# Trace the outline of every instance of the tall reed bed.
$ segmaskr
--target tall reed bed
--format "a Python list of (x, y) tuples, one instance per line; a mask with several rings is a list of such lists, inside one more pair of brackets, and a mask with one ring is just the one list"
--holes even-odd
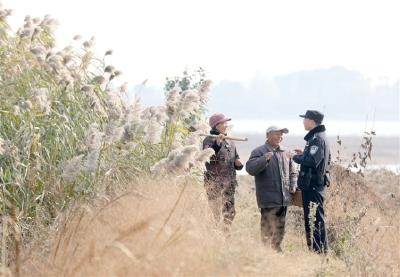
[[(210, 82), (203, 78), (194, 80), (188, 75), (169, 80), (165, 105), (159, 106), (143, 107), (138, 99), (127, 102), (128, 86), (118, 80), (121, 72), (107, 62), (112, 50), (107, 51), (102, 57), (96, 56), (94, 49), (95, 38), (84, 40), (76, 35), (68, 46), (57, 48), (54, 34), (57, 24), (56, 20), (48, 16), (41, 18), (25, 17), (22, 27), (15, 31), (11, 30), (7, 21), (12, 11), (0, 7), (0, 210), (3, 242), (1, 249), (2, 265), (6, 264), (19, 253), (19, 246), (30, 240), (34, 227), (50, 223), (73, 202), (90, 200), (99, 193), (109, 193), (143, 174), (160, 174), (169, 171), (185, 174), (202, 166), (212, 153), (200, 150), (198, 133), (204, 132), (203, 107), (207, 100)], [(187, 80), (184, 87), (181, 80)]]

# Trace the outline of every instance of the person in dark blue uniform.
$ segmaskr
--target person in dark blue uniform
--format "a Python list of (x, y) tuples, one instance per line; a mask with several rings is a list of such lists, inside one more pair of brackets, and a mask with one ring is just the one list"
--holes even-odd
[(293, 160), (300, 165), (300, 172), (298, 178), (298, 186), (302, 191), (306, 238), (309, 249), (321, 254), (327, 253), (328, 247), (327, 238), (324, 215), (324, 206), (325, 191), (330, 182), (329, 175), (329, 168), (331, 156), (328, 141), (325, 132), (325, 127), (322, 123), (324, 115), (318, 111), (314, 110), (308, 110), (305, 115), (299, 115), (305, 119), (303, 121), (305, 130), (309, 131), (305, 137), (306, 143), (304, 150), (295, 149), (296, 155), (293, 156)]

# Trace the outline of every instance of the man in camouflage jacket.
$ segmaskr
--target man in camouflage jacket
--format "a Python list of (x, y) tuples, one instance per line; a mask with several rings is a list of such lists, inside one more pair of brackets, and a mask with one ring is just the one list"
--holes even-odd
[(206, 171), (204, 176), (205, 186), (209, 204), (215, 219), (218, 224), (222, 213), (224, 225), (224, 230), (229, 232), (229, 228), (235, 216), (235, 198), (234, 200), (235, 189), (237, 185), (236, 176), (236, 170), (241, 170), (243, 167), (236, 149), (234, 142), (225, 139), (226, 135), (227, 121), (232, 120), (224, 116), (223, 114), (217, 113), (210, 117), (209, 122), (211, 129), (210, 134), (215, 136), (209, 136), (204, 139), (203, 144), (203, 149), (210, 148), (214, 148), (215, 154), (210, 158), (210, 162), (206, 163)]

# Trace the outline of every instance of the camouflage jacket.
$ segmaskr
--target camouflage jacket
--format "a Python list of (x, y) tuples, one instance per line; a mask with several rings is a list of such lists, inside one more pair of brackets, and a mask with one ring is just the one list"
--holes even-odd
[[(210, 161), (206, 163), (206, 170), (205, 175), (206, 179), (217, 179), (221, 180), (221, 178), (228, 180), (232, 182), (236, 182), (236, 170), (240, 170), (244, 166), (238, 167), (235, 166), (235, 160), (239, 158), (236, 147), (234, 142), (229, 140), (223, 140), (219, 146), (218, 146), (216, 142), (216, 138), (209, 136), (204, 139), (203, 144), (203, 149), (210, 148), (214, 148), (215, 154), (211, 156)], [(219, 134), (215, 132), (211, 134)]]

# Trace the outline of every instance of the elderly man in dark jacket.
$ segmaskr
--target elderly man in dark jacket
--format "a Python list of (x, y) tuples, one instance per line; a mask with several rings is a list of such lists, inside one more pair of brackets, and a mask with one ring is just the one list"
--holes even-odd
[(228, 232), (231, 224), (235, 216), (235, 202), (234, 195), (237, 184), (236, 177), (236, 170), (241, 170), (243, 167), (233, 141), (225, 139), (226, 135), (227, 121), (232, 120), (219, 112), (210, 117), (209, 122), (211, 129), (210, 134), (213, 135), (205, 138), (203, 142), (203, 149), (210, 148), (214, 148), (215, 154), (210, 158), (210, 162), (206, 164), (206, 171), (204, 176), (205, 186), (209, 204), (217, 223), (219, 223), (222, 213), (224, 225), (223, 226), (225, 232)]
[(285, 148), (280, 146), (284, 133), (288, 133), (288, 129), (272, 126), (267, 129), (267, 142), (253, 150), (249, 159), (246, 164), (246, 169), (249, 174), (255, 177), (257, 203), (261, 213), (261, 239), (264, 244), (270, 244), (277, 251), (282, 251), (281, 244), (284, 236), (287, 207), (291, 204), (292, 198), (292, 194), (295, 193), (297, 186), (297, 170), (295, 164), (292, 159), (291, 151)]
[[(298, 181), (298, 185), (302, 192), (305, 226), (306, 236), (308, 247), (318, 253), (326, 253), (328, 249), (327, 237), (326, 232), (324, 214), (324, 209), (325, 187), (329, 185), (329, 168), (331, 156), (329, 145), (325, 132), (325, 127), (322, 123), (324, 115), (318, 111), (312, 110), (308, 110), (305, 115), (299, 115), (304, 118), (303, 122), (305, 130), (309, 131), (305, 137), (306, 145), (303, 151), (299, 149), (295, 150), (297, 154), (293, 156), (293, 160), (297, 163), (301, 165), (300, 170), (300, 175)], [(309, 221), (311, 217), (314, 221)]]

